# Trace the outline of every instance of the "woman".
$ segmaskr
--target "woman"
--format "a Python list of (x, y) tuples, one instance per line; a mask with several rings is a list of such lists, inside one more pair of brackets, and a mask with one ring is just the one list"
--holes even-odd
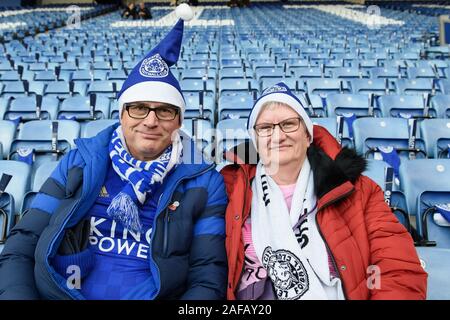
[(380, 187), (367, 177), (361, 175), (367, 163), (350, 149), (341, 148), (334, 138), (322, 127), (313, 126), (301, 103), (283, 82), (265, 90), (252, 109), (247, 125), (252, 142), (260, 158), (257, 165), (244, 163), (236, 148), (225, 156), (234, 163), (222, 169), (230, 201), (226, 213), (226, 241), (229, 269), (227, 299), (425, 299), (427, 275), (421, 266), (410, 235), (392, 213), (385, 203)]

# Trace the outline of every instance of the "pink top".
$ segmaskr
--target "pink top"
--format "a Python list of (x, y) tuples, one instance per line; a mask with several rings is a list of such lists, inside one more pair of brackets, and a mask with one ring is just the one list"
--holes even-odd
[[(244, 273), (241, 279), (238, 291), (240, 291), (244, 289), (248, 286), (267, 277), (267, 272), (261, 264), (257, 256), (253, 244), (252, 239), (251, 220), (250, 216), (245, 222), (242, 229), (245, 252), (245, 260)], [(289, 212), (290, 210), (293, 196), (295, 189), (296, 183), (291, 185), (287, 185), (279, 186), (281, 190), (287, 205)]]

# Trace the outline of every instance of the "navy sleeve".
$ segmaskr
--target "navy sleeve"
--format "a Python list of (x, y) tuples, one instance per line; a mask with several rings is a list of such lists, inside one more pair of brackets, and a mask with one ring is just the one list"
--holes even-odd
[(224, 299), (226, 295), (227, 273), (227, 259), (225, 245), (225, 212), (228, 201), (223, 178), (215, 169), (208, 178), (209, 182), (208, 189), (208, 199), (205, 209), (196, 222), (194, 226), (194, 235), (191, 248), (187, 290), (180, 299), (187, 300), (209, 300)]

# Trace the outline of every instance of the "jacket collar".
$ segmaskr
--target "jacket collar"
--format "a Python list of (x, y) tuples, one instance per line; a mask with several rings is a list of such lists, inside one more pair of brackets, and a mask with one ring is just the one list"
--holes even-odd
[[(366, 160), (355, 153), (354, 149), (343, 148), (338, 144), (336, 140), (327, 130), (320, 126), (314, 125), (313, 131), (314, 141), (307, 151), (307, 155), (314, 173), (314, 180), (319, 209), (323, 208), (345, 197), (353, 192), (354, 188), (354, 183), (366, 168)], [(246, 164), (243, 159), (256, 159), (255, 155), (256, 151), (251, 143), (247, 142), (245, 147), (236, 147), (225, 154), (225, 158), (229, 161), (241, 167), (249, 180), (252, 180), (256, 172), (254, 164)], [(241, 153), (236, 150), (246, 150)]]

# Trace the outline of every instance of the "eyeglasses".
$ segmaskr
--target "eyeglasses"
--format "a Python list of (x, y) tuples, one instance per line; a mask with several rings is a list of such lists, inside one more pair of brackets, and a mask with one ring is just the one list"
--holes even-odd
[(179, 112), (179, 109), (175, 107), (165, 106), (153, 108), (152, 107), (148, 107), (142, 104), (125, 104), (125, 108), (128, 114), (131, 118), (138, 119), (144, 119), (148, 116), (151, 111), (154, 111), (156, 116), (160, 120), (167, 121), (174, 120)]
[(290, 118), (278, 123), (264, 123), (258, 124), (253, 127), (256, 133), (259, 137), (268, 137), (272, 135), (274, 130), (276, 126), (279, 126), (282, 131), (286, 133), (290, 133), (296, 131), (300, 126), (301, 121), (302, 123), (302, 119), (298, 117), (294, 118)]

